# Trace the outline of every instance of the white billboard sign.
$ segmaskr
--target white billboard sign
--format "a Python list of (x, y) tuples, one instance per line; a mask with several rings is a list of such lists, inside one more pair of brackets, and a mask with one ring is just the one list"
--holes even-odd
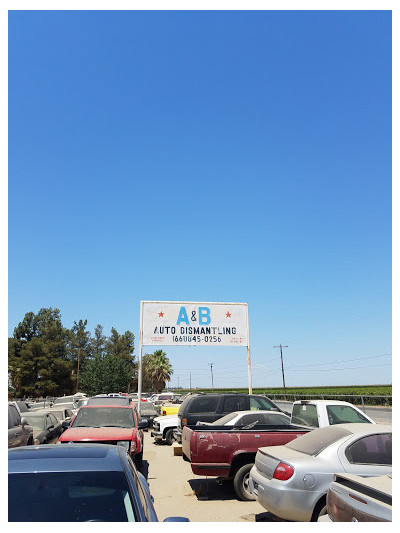
[(141, 329), (142, 333), (142, 345), (207, 346), (249, 346), (248, 321), (248, 303), (166, 302), (142, 301)]

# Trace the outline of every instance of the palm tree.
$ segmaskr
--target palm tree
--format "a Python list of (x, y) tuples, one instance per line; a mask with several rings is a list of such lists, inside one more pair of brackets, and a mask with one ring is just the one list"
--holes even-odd
[(147, 370), (151, 378), (153, 386), (153, 390), (160, 392), (164, 389), (167, 381), (170, 381), (173, 370), (169, 360), (166, 356), (166, 353), (161, 350), (156, 350), (151, 356), (149, 360)]

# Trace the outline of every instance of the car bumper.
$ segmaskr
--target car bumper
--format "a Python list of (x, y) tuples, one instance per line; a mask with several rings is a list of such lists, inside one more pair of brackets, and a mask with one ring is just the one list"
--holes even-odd
[(163, 434), (161, 432), (155, 431), (151, 431), (151, 437), (155, 437), (153, 438), (157, 441), (159, 441), (163, 440)]
[(322, 492), (290, 487), (289, 481), (284, 481), (273, 479), (269, 479), (259, 473), (254, 465), (250, 472), (250, 476), (249, 480), (250, 486), (250, 490), (260, 504), (266, 509), (280, 518), (291, 521), (310, 521), (316, 502), (326, 493)]

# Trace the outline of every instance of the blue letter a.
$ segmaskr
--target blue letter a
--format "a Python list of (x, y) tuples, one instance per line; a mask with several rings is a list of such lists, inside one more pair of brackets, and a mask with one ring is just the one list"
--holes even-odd
[(189, 322), (185, 308), (186, 307), (181, 307), (179, 313), (177, 323), (178, 326), (181, 322), (185, 322), (188, 326), (189, 324)]

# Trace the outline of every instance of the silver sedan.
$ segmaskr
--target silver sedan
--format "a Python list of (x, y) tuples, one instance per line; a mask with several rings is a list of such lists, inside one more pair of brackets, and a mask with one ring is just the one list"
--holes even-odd
[(266, 509), (280, 518), (292, 521), (316, 521), (321, 515), (326, 513), (326, 495), (335, 473), (345, 472), (367, 477), (387, 474), (392, 471), (392, 425), (380, 425), (358, 424), (342, 424), (313, 430), (283, 446), (276, 446), (260, 448), (257, 453), (255, 463), (250, 472), (250, 489), (260, 504)]

